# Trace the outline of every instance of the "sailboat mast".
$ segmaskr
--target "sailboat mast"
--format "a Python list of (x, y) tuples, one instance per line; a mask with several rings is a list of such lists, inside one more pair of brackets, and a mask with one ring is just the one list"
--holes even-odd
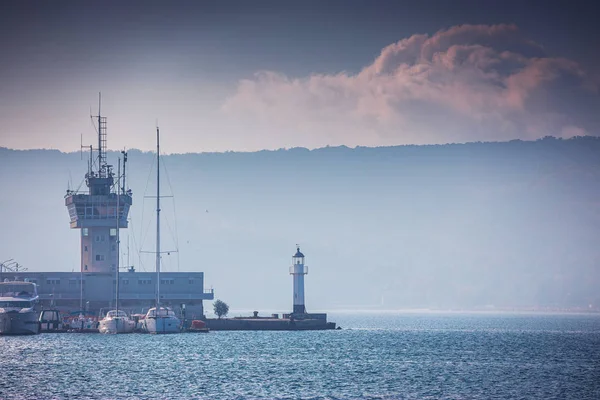
[[(79, 281), (80, 287), (80, 314), (83, 314), (83, 267), (81, 267), (80, 270), (80, 283)], [(83, 245), (81, 251), (82, 255), (81, 256), (83, 261)]]
[(156, 231), (156, 272), (157, 276), (156, 289), (156, 315), (159, 316), (160, 298), (160, 158), (159, 135), (159, 129), (157, 125), (156, 135), (157, 133), (157, 179), (156, 212), (157, 216)]
[(120, 280), (119, 276), (120, 260), (120, 234), (119, 236), (120, 228), (120, 195), (121, 187), (120, 189), (121, 167), (121, 160), (119, 157), (118, 162), (117, 192), (116, 203), (116, 220), (117, 224), (116, 229), (116, 251), (117, 255), (116, 266), (116, 311), (117, 311), (116, 315), (118, 316), (119, 304), (119, 286)]

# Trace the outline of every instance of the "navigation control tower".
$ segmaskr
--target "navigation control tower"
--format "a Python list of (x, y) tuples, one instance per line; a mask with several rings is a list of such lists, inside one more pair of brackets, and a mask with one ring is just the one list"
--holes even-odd
[[(96, 149), (90, 146), (90, 157), (85, 180), (88, 190), (84, 192), (68, 190), (65, 199), (70, 218), (70, 228), (75, 229), (80, 229), (81, 243), (81, 273), (89, 273), (114, 274), (118, 261), (117, 229), (128, 227), (128, 217), (129, 209), (132, 204), (132, 195), (131, 190), (125, 190), (125, 166), (128, 154), (123, 153), (124, 157), (122, 182), (123, 186), (119, 188), (111, 165), (107, 165), (106, 117), (100, 116), (100, 106), (97, 118), (98, 145)], [(94, 159), (94, 149), (98, 156)]]

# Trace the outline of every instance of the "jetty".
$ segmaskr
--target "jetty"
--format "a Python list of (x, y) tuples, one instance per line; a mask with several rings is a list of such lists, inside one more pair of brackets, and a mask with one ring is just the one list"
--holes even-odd
[(289, 272), (293, 277), (293, 309), (292, 313), (282, 315), (280, 319), (278, 314), (272, 314), (268, 317), (264, 317), (258, 316), (258, 311), (254, 311), (253, 316), (242, 317), (206, 319), (206, 327), (212, 331), (227, 330), (327, 330), (337, 329), (335, 322), (328, 322), (326, 313), (306, 313), (304, 290), (304, 278), (308, 273), (308, 268), (305, 264), (305, 257), (297, 245), (297, 250), (292, 259), (292, 264), (289, 268)]

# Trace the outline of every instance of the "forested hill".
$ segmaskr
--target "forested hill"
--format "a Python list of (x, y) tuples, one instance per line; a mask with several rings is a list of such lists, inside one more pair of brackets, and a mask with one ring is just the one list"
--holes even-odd
[[(164, 189), (175, 197), (165, 199), (165, 228), (179, 252), (165, 258), (165, 269), (205, 271), (206, 287), (213, 285), (218, 296), (235, 309), (290, 309), (292, 281), (287, 268), (298, 242), (307, 258), (309, 273), (305, 281), (308, 310), (340, 308), (494, 308), (526, 307), (600, 309), (600, 138), (581, 137), (568, 140), (548, 138), (532, 142), (481, 143), (373, 148), (329, 147), (315, 150), (295, 149), (246, 153), (237, 152), (164, 155)], [(86, 155), (48, 150), (17, 151), (0, 147), (0, 221), (0, 259), (13, 258), (32, 270), (77, 270), (79, 266), (78, 233), (69, 229), (64, 197), (66, 189), (85, 189)], [(130, 260), (138, 270), (152, 270), (152, 261), (136, 254), (139, 249), (152, 250), (153, 199), (143, 198), (154, 194), (154, 154), (130, 149), (127, 180), (134, 193), (130, 233)], [(117, 152), (110, 152), (109, 163), (116, 165)]]

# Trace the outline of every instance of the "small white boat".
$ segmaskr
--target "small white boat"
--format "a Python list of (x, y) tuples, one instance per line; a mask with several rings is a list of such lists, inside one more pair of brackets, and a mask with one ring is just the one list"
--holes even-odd
[(149, 309), (142, 323), (143, 331), (154, 334), (158, 334), (179, 333), (181, 330), (180, 321), (171, 308), (165, 307), (159, 307), (158, 312), (156, 307), (154, 307)]
[(70, 321), (70, 327), (71, 329), (80, 330), (92, 330), (97, 329), (97, 322), (90, 318), (86, 318), (82, 315), (78, 315), (80, 316)]
[(30, 282), (18, 281), (0, 282), (0, 335), (16, 335), (39, 334), (39, 329), (38, 314), (35, 308), (38, 302), (38, 297), (36, 284)]
[(101, 320), (100, 319), (98, 328), (100, 333), (116, 334), (127, 333), (133, 333), (136, 323), (131, 319), (128, 316), (123, 310), (112, 310), (107, 312), (106, 316)]

